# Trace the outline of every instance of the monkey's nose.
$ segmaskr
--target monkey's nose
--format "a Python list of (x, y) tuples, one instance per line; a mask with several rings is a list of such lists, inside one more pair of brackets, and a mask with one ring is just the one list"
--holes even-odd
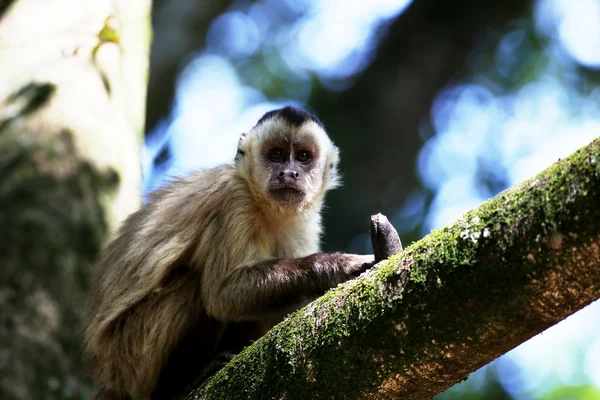
[(285, 171), (281, 171), (279, 175), (281, 178), (285, 178), (286, 177), (296, 179), (298, 178), (299, 174), (297, 171), (291, 170), (283, 170)]

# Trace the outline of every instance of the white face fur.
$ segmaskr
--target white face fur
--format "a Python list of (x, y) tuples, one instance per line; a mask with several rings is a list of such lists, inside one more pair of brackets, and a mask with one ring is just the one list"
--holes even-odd
[(247, 134), (241, 137), (236, 163), (242, 172), (265, 197), (279, 205), (301, 209), (317, 200), (322, 200), (326, 191), (339, 185), (339, 178), (337, 167), (339, 158), (338, 150), (333, 144), (324, 130), (319, 124), (311, 119), (301, 121), (293, 120), (291, 124), (285, 117), (276, 115), (260, 122)]

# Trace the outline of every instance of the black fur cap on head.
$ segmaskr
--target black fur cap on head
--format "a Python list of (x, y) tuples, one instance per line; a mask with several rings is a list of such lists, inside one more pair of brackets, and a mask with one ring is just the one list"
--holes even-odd
[[(324, 129), (323, 123), (313, 114), (307, 111), (291, 106), (287, 106), (282, 108), (270, 111), (264, 114), (258, 121), (254, 127), (258, 126), (266, 121), (276, 118), (282, 119), (284, 123), (295, 128), (299, 127), (308, 121), (313, 121), (323, 129)], [(246, 138), (246, 133), (243, 133), (238, 144), (237, 153), (235, 157), (235, 161), (238, 161), (241, 157), (245, 156), (245, 152), (242, 149), (242, 144)]]
[(257, 126), (264, 122), (264, 121), (278, 117), (284, 120), (289, 125), (294, 127), (298, 127), (302, 125), (309, 120), (314, 122), (324, 129), (323, 123), (314, 115), (304, 110), (291, 106), (287, 106), (283, 108), (270, 111), (263, 115), (256, 124)]

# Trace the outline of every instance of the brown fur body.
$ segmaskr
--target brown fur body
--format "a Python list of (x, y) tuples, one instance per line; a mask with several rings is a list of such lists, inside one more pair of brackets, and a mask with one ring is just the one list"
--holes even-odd
[[(90, 315), (86, 337), (86, 355), (90, 373), (102, 386), (97, 398), (128, 399), (167, 398), (195, 377), (220, 352), (239, 349), (257, 338), (287, 314), (372, 265), (373, 256), (320, 253), (321, 211), (326, 190), (337, 184), (337, 150), (324, 132), (312, 121), (305, 121), (297, 126), (275, 118), (276, 123), (260, 122), (241, 143), (237, 162), (202, 171), (173, 183), (153, 195), (151, 201), (129, 217), (124, 223), (117, 238), (111, 242), (99, 259), (96, 278), (90, 301)], [(306, 199), (292, 205), (272, 200), (268, 194), (269, 166), (262, 161), (264, 144), (282, 139), (290, 147), (299, 140), (315, 153), (314, 166), (306, 170)]]

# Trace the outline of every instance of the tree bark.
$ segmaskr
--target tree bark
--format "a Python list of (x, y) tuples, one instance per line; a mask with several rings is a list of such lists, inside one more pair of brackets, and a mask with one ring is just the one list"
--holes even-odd
[(7, 6), (0, 18), (0, 222), (0, 399), (79, 399), (89, 397), (90, 388), (81, 368), (81, 348), (82, 322), (90, 279), (91, 263), (118, 222), (138, 206), (140, 172), (138, 155), (142, 131), (149, 38), (149, 1), (103, 0), (88, 2), (83, 6), (79, 0), (52, 0), (38, 1), (16, 0)]
[(461, 217), (454, 224), (434, 232), (359, 278), (340, 286), (294, 314), (236, 357), (227, 366), (208, 381), (205, 389), (192, 392), (189, 399), (199, 394), (209, 399), (223, 398), (308, 399), (428, 399), (463, 379), (472, 372), (600, 297), (600, 138), (567, 158), (558, 162), (538, 176), (504, 192)]

